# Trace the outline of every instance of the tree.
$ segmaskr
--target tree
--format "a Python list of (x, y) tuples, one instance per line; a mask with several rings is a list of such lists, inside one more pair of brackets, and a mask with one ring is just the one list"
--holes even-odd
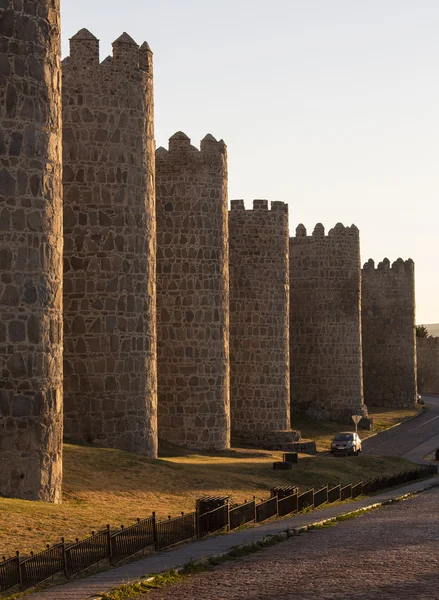
[(418, 325), (417, 327), (416, 325), (416, 337), (419, 338), (426, 338), (430, 337), (428, 333), (428, 331), (426, 327), (422, 325)]

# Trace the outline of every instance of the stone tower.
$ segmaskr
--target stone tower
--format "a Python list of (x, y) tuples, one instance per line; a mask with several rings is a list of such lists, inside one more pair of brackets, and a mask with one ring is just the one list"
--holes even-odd
[(430, 337), (426, 338), (416, 338), (417, 362), (417, 381), (418, 389), (421, 394), (428, 393), (435, 394), (439, 393), (439, 337)]
[(64, 308), (65, 432), (71, 438), (152, 456), (157, 455), (156, 374), (156, 321), (155, 262), (156, 258), (154, 134), (152, 53), (146, 42), (140, 47), (125, 33), (113, 43), (113, 55), (99, 64), (99, 41), (84, 28), (70, 40), (70, 56), (63, 62), (63, 160), (65, 253), (64, 258)]
[(254, 443), (267, 447), (296, 439), (290, 428), (289, 365), (288, 323), (289, 319), (289, 292), (288, 205), (281, 202), (272, 202), (270, 211), (267, 200), (253, 200), (253, 210), (245, 210), (244, 200), (232, 200), (229, 217), (230, 261), (230, 347), (232, 440), (237, 443)]
[(61, 501), (62, 463), (62, 228), (60, 32), (59, 0), (24, 1), (4, 0), (0, 4), (0, 219), (0, 413), (0, 495), (27, 499), (57, 502)]
[(159, 427), (159, 437), (172, 443), (196, 449), (226, 449), (230, 443), (229, 371), (229, 300), (227, 194), (227, 157), (225, 144), (208, 135), (202, 140), (200, 150), (192, 146), (189, 138), (179, 131), (169, 139), (169, 150), (158, 148), (156, 155), (157, 199), (157, 288)]
[(365, 264), (362, 271), (362, 320), (364, 391), (365, 401), (368, 406), (402, 407), (413, 407), (417, 401), (416, 360), (415, 300), (414, 264), (411, 259), (404, 261), (400, 258), (390, 266), (390, 260), (384, 259), (376, 268), (372, 258)]
[(355, 226), (345, 227), (339, 223), (325, 235), (324, 226), (318, 223), (310, 237), (302, 224), (297, 227), (295, 237), (290, 238), (290, 329), (291, 391), (292, 405), (305, 409), (314, 418), (339, 420), (352, 423), (350, 419), (352, 414), (368, 415), (363, 399), (361, 334), (360, 316), (361, 276), (359, 232)]

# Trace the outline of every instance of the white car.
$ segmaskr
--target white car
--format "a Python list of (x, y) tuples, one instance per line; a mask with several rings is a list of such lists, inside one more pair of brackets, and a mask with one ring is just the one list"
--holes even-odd
[(334, 437), (331, 444), (331, 454), (342, 453), (346, 455), (358, 455), (362, 450), (362, 445), (361, 440), (357, 433), (349, 432), (341, 432)]

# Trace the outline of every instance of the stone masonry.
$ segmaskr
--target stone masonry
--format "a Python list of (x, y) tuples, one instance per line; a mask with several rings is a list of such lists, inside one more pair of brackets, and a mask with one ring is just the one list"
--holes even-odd
[(288, 324), (289, 320), (289, 292), (288, 205), (282, 202), (272, 202), (270, 211), (267, 200), (253, 200), (253, 210), (245, 210), (244, 200), (232, 200), (229, 216), (230, 267), (230, 351), (231, 373), (231, 424), (233, 441), (250, 443), (252, 438), (259, 440), (263, 431), (264, 446), (268, 447), (297, 440), (297, 433), (290, 430), (289, 363)]
[(192, 146), (188, 137), (181, 131), (169, 139), (169, 151), (160, 147), (156, 154), (157, 200), (157, 293), (159, 421), (159, 436), (169, 442), (197, 449), (209, 449), (222, 450), (230, 446), (229, 382), (229, 299), (227, 198), (227, 157), (225, 144), (208, 135), (202, 140), (200, 150)]
[(439, 337), (429, 337), (427, 338), (416, 338), (417, 362), (417, 382), (419, 393), (428, 393), (439, 394)]
[(417, 400), (415, 306), (414, 264), (411, 259), (404, 261), (400, 258), (390, 266), (390, 260), (384, 259), (376, 268), (372, 258), (365, 264), (362, 271), (362, 324), (364, 388), (365, 401), (368, 406), (377, 406), (405, 408), (414, 406)]
[(84, 28), (71, 39), (69, 57), (63, 61), (63, 160), (65, 253), (64, 258), (64, 322), (65, 336), (64, 355), (65, 431), (69, 438), (153, 456), (157, 455), (156, 321), (155, 262), (156, 258), (155, 187), (152, 53), (146, 42), (140, 47), (125, 33), (113, 43), (113, 55), (99, 64), (99, 41)]
[(324, 226), (318, 223), (310, 237), (302, 224), (297, 227), (295, 237), (290, 238), (290, 346), (291, 396), (292, 406), (305, 409), (314, 418), (340, 420), (350, 424), (352, 414), (368, 415), (363, 398), (361, 335), (360, 316), (360, 280), (361, 274), (359, 232), (356, 226), (346, 227), (339, 223), (325, 235)]
[(60, 49), (60, 31), (59, 0), (1, 0), (0, 6), (0, 332), (0, 495), (30, 500), (61, 501), (62, 472), (62, 231)]

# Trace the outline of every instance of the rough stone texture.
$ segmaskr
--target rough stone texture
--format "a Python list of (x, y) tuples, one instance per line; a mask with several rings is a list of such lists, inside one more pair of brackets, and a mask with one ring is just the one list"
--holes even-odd
[(99, 42), (89, 31), (82, 30), (71, 39), (70, 57), (63, 61), (63, 157), (65, 254), (64, 259), (64, 316), (65, 338), (64, 355), (65, 431), (70, 438), (89, 441), (99, 445), (131, 451), (155, 457), (157, 453), (156, 317), (155, 268), (156, 251), (154, 138), (152, 54), (146, 42), (141, 48), (125, 33), (113, 44), (113, 58), (99, 65)]
[(229, 316), (227, 220), (227, 162), (226, 147), (223, 141), (218, 142), (209, 134), (201, 143), (201, 151), (190, 145), (190, 139), (179, 131), (169, 141), (169, 151), (159, 147), (156, 154), (157, 196), (157, 308), (158, 342), (159, 434), (161, 438), (176, 444), (198, 449), (226, 449), (230, 443), (229, 368)]
[(60, 502), (62, 475), (62, 217), (61, 154), (60, 41), (59, 0), (1, 0), (0, 6), (0, 315), (0, 494), (32, 500)]
[(305, 409), (312, 416), (319, 419), (333, 419), (353, 423), (350, 419), (352, 414), (368, 415), (363, 400), (362, 365), (360, 312), (360, 280), (361, 274), (359, 232), (355, 226), (345, 227), (339, 223), (325, 236), (323, 224), (317, 224), (312, 235), (308, 237), (304, 225), (297, 226), (295, 237), (290, 238), (290, 340), (291, 398), (292, 404)]
[(416, 351), (414, 265), (411, 259), (404, 261), (400, 258), (390, 266), (390, 260), (384, 259), (375, 270), (374, 260), (370, 259), (364, 266), (362, 272), (362, 322), (364, 389), (365, 403), (370, 406), (398, 407), (402, 408), (415, 406), (417, 390), (416, 371)]
[(258, 439), (262, 439), (258, 434), (263, 432), (267, 435), (266, 444), (270, 445), (270, 432), (284, 432), (291, 442), (297, 441), (297, 432), (290, 431), (289, 366), (288, 323), (289, 319), (288, 226), (288, 205), (281, 202), (272, 202), (268, 211), (268, 200), (253, 200), (253, 210), (245, 210), (244, 200), (233, 200), (229, 217), (230, 259), (230, 341), (231, 381), (231, 421), (233, 440), (248, 439), (246, 432), (253, 432)]
[(430, 337), (428, 338), (416, 338), (417, 360), (417, 382), (419, 393), (439, 393), (439, 337)]

